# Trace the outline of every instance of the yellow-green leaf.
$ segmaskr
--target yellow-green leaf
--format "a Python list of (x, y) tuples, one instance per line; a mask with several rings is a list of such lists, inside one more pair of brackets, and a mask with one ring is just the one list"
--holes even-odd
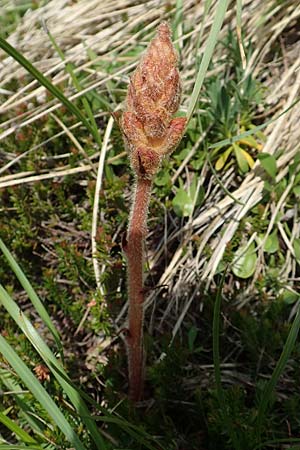
[(249, 166), (248, 162), (243, 153), (243, 149), (240, 148), (237, 144), (233, 144), (234, 150), (238, 165), (240, 169), (243, 173), (247, 172), (249, 168)]
[(215, 164), (215, 169), (218, 171), (222, 169), (226, 163), (227, 160), (229, 156), (232, 151), (232, 147), (231, 145), (226, 151), (222, 153), (218, 159)]
[(255, 162), (250, 154), (245, 150), (241, 149), (241, 151), (243, 155), (247, 161), (248, 164), (251, 169), (252, 169), (255, 163)]

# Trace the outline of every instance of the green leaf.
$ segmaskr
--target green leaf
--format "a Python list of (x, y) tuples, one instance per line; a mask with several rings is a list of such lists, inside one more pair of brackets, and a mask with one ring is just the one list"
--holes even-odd
[(257, 143), (257, 142), (253, 136), (248, 136), (243, 139), (239, 140), (240, 144), (245, 144), (250, 147), (255, 149), (258, 150), (261, 148), (261, 144)]
[(282, 299), (284, 303), (289, 304), (294, 304), (299, 298), (299, 294), (297, 294), (297, 293), (287, 289), (284, 289), (283, 293), (282, 294)]
[(299, 264), (300, 262), (300, 240), (299, 238), (295, 238), (293, 242), (293, 246), (296, 258)]
[(277, 166), (275, 157), (273, 155), (266, 153), (261, 153), (257, 155), (257, 157), (260, 161), (261, 166), (262, 166), (267, 173), (267, 174), (273, 178), (275, 178), (277, 171)]
[(173, 198), (172, 203), (175, 213), (180, 217), (187, 217), (191, 215), (193, 211), (193, 202), (191, 198), (188, 194), (183, 188), (179, 188), (176, 193), (175, 197)]
[(236, 253), (232, 268), (233, 274), (240, 278), (245, 279), (250, 277), (254, 274), (256, 266), (257, 261), (257, 257), (255, 249), (255, 244), (251, 243), (247, 249), (247, 245), (244, 245), (239, 248)]
[(296, 173), (296, 175), (299, 171), (300, 157), (300, 152), (297, 152), (295, 156), (293, 161), (289, 166), (289, 175), (291, 176)]
[(199, 187), (197, 193), (198, 182), (195, 176), (189, 188), (187, 193), (185, 189), (184, 190), (183, 184), (180, 178), (180, 186), (177, 190), (176, 194), (172, 201), (172, 203), (175, 213), (180, 217), (188, 217), (193, 213), (194, 207), (200, 205), (202, 202), (205, 194), (204, 190), (202, 186)]
[(42, 447), (38, 446), (32, 446), (34, 445), (29, 446), (9, 444), (0, 444), (0, 450), (40, 450), (38, 449), (44, 450)]
[(232, 151), (233, 147), (231, 145), (226, 151), (222, 153), (218, 159), (215, 164), (215, 169), (218, 171), (222, 169), (226, 163), (229, 156)]
[(40, 421), (38, 417), (34, 413), (34, 411), (28, 403), (27, 390), (24, 392), (21, 386), (16, 380), (15, 377), (16, 375), (11, 373), (11, 371), (0, 367), (0, 378), (2, 383), (6, 388), (7, 391), (10, 391), (10, 397), (13, 397), (15, 403), (14, 407), (19, 408), (21, 420), (26, 422), (27, 428), (30, 427), (34, 432), (36, 434), (44, 440), (45, 434), (45, 424)]
[(276, 230), (268, 236), (265, 243), (264, 247), (264, 251), (271, 254), (277, 252), (279, 248), (279, 242), (277, 232), (277, 230)]
[(242, 149), (241, 148), (241, 152), (244, 157), (246, 160), (250, 168), (252, 169), (255, 163), (252, 157), (246, 150)]
[(163, 170), (158, 173), (158, 174), (155, 178), (154, 182), (157, 187), (158, 185), (158, 187), (167, 185), (170, 181), (171, 179), (169, 172), (167, 170)]
[(300, 197), (300, 186), (296, 186), (293, 188), (293, 192), (295, 196)]
[(249, 167), (247, 159), (246, 159), (242, 149), (236, 144), (233, 144), (233, 146), (234, 150), (238, 165), (240, 169), (243, 173), (246, 173), (248, 171)]

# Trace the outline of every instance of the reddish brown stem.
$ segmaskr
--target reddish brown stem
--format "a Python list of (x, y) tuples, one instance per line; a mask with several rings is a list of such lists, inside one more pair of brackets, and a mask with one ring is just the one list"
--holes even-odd
[(128, 355), (129, 389), (129, 395), (132, 401), (136, 402), (142, 399), (144, 383), (144, 361), (143, 338), (144, 298), (145, 297), (143, 280), (144, 276), (144, 243), (146, 232), (146, 223), (148, 206), (151, 193), (152, 180), (138, 178), (132, 208), (127, 237), (126, 253), (128, 264), (128, 283), (129, 305), (129, 331), (127, 339)]

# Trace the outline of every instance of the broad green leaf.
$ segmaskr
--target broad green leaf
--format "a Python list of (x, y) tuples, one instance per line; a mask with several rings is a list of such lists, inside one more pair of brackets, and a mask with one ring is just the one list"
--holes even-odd
[(277, 230), (274, 230), (267, 238), (264, 247), (264, 251), (271, 254), (277, 252), (279, 248), (279, 242), (277, 232)]
[(197, 179), (195, 176), (190, 186), (188, 192), (184, 189), (183, 184), (181, 179), (180, 182), (180, 186), (177, 190), (175, 197), (173, 198), (172, 203), (175, 213), (180, 217), (186, 217), (190, 216), (193, 212), (194, 207), (199, 205), (203, 201), (204, 195), (204, 190), (202, 186), (200, 186), (197, 193)]
[(267, 174), (273, 178), (275, 178), (277, 171), (277, 166), (275, 157), (273, 155), (266, 153), (261, 153), (257, 156), (260, 161), (261, 166), (262, 166), (267, 173)]
[(293, 191), (295, 196), (300, 197), (300, 186), (295, 186), (293, 189)]
[(169, 173), (167, 170), (163, 170), (159, 172), (159, 173), (155, 178), (154, 182), (157, 187), (158, 185), (158, 187), (167, 185), (170, 182), (171, 178)]
[(238, 247), (232, 267), (233, 274), (240, 278), (245, 279), (250, 277), (254, 274), (256, 266), (257, 261), (257, 257), (255, 249), (255, 244), (251, 243), (247, 249), (247, 245), (244, 245), (239, 248)]
[(299, 298), (299, 294), (297, 294), (297, 293), (287, 289), (284, 289), (283, 293), (282, 294), (282, 299), (284, 303), (289, 304), (294, 304)]

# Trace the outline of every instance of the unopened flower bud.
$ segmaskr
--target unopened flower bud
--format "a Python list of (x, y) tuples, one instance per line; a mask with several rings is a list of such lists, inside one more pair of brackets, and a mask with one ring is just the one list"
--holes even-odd
[(127, 94), (125, 111), (122, 115), (120, 124), (129, 153), (132, 168), (138, 177), (152, 179), (159, 167), (162, 158), (173, 151), (181, 140), (186, 124), (186, 118), (182, 117), (172, 119), (179, 106), (181, 90), (181, 86), (179, 74), (177, 67), (177, 56), (171, 40), (171, 32), (167, 23), (163, 22), (158, 28), (157, 34), (151, 42), (147, 51), (132, 76)]

